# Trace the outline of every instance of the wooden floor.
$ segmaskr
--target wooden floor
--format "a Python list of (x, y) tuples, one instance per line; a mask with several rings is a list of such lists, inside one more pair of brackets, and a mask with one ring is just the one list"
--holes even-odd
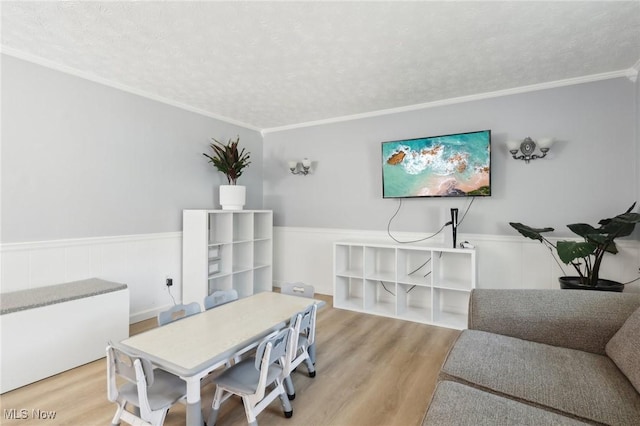
[[(317, 321), (317, 376), (309, 379), (302, 365), (293, 377), (297, 397), (292, 403), (294, 412), (292, 419), (285, 419), (277, 399), (258, 416), (260, 426), (277, 425), (331, 426), (352, 425), (393, 425), (404, 426), (420, 424), (435, 384), (442, 361), (459, 332), (454, 330), (336, 309), (332, 308), (332, 297), (316, 295), (327, 301), (327, 305), (319, 311)], [(1, 425), (109, 425), (116, 406), (107, 400), (105, 358), (4, 394), (0, 395)], [(245, 425), (246, 420), (240, 400), (232, 399), (223, 404), (217, 425)], [(185, 406), (177, 403), (169, 412), (164, 425), (183, 425), (185, 421)], [(205, 416), (209, 415), (214, 386), (210, 384), (203, 388), (203, 408)], [(134, 334), (156, 326), (154, 319), (132, 325), (130, 333)], [(37, 420), (33, 418), (34, 412), (55, 412), (55, 419)], [(16, 414), (27, 413), (28, 419), (8, 419), (8, 414), (14, 408)]]

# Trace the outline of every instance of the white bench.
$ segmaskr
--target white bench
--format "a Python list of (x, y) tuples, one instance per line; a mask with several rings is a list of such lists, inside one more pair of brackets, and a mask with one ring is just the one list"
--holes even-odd
[(0, 394), (104, 357), (108, 340), (116, 342), (129, 337), (129, 291), (126, 285), (93, 278), (85, 280), (1, 294), (0, 299), (0, 332), (1, 336), (0, 365)]

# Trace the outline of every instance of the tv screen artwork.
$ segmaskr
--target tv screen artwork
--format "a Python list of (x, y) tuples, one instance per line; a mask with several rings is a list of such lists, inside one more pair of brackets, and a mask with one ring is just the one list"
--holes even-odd
[(489, 196), (491, 192), (490, 171), (490, 152), (491, 130), (386, 142), (382, 142), (382, 162), (383, 198), (431, 197)]

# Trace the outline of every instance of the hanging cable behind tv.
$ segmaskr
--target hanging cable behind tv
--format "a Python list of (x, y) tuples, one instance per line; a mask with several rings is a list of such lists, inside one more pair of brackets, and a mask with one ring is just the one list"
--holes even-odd
[(455, 229), (451, 231), (454, 232), (453, 244), (453, 248), (456, 248), (457, 229), (461, 225), (475, 200), (475, 197), (470, 197), (470, 201), (461, 218), (458, 221), (458, 208), (451, 208), (451, 221), (447, 222), (438, 229), (435, 233), (423, 238), (412, 240), (402, 241), (393, 236), (390, 229), (392, 222), (399, 212), (402, 206), (402, 197), (399, 200), (398, 208), (389, 220), (387, 227), (387, 233), (391, 239), (398, 243), (403, 244), (415, 243), (425, 241), (435, 237), (443, 231), (445, 227), (450, 225), (454, 226), (454, 209), (455, 211)]

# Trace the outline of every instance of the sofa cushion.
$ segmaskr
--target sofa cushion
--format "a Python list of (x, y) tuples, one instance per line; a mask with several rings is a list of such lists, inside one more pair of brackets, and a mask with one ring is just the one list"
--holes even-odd
[(636, 424), (640, 416), (640, 396), (629, 382), (608, 357), (587, 352), (547, 345), (476, 330), (464, 330), (449, 353), (441, 372), (442, 377), (478, 387), (492, 392), (556, 411), (583, 420), (617, 425)]
[(474, 289), (470, 298), (469, 311), (469, 328), (551, 345), (591, 352), (602, 355), (606, 355), (605, 346), (633, 312), (640, 307), (640, 294), (588, 291), (577, 292), (562, 290)]
[(437, 385), (429, 407), (423, 420), (422, 426), (459, 426), (476, 425), (480, 426), (509, 425), (535, 426), (544, 425), (585, 425), (586, 423), (510, 399), (486, 392), (451, 381), (441, 381)]
[(640, 308), (638, 308), (627, 320), (616, 334), (610, 340), (606, 346), (606, 353), (626, 376), (638, 392), (640, 392)]

